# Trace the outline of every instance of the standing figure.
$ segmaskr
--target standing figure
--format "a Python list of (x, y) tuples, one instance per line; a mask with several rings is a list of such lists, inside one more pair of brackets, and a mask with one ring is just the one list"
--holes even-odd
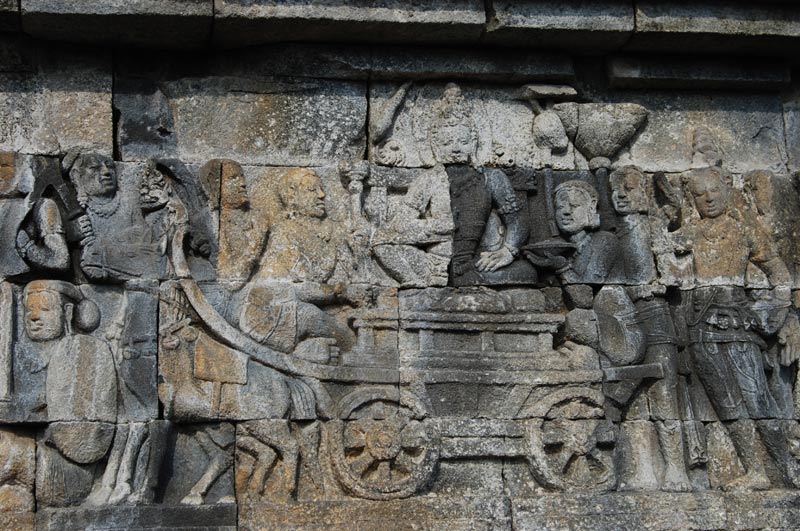
[(642, 363), (648, 364), (655, 363), (662, 365), (664, 377), (656, 380), (648, 380), (644, 383), (650, 419), (654, 422), (665, 467), (661, 489), (667, 491), (691, 491), (691, 485), (685, 467), (681, 417), (678, 401), (678, 359), (677, 336), (668, 302), (664, 299), (665, 289), (656, 283), (657, 271), (653, 252), (657, 249), (663, 224), (654, 216), (650, 215), (651, 202), (646, 178), (638, 168), (629, 166), (613, 171), (609, 177), (611, 189), (611, 199), (615, 210), (621, 217), (617, 235), (619, 243), (621, 282), (626, 285), (625, 292), (635, 308), (635, 320), (643, 333), (645, 354)]
[[(789, 451), (781, 420), (782, 415), (768, 387), (762, 348), (766, 344), (757, 332), (759, 321), (745, 291), (747, 266), (752, 263), (764, 272), (772, 288), (775, 307), (772, 318), (777, 324), (779, 340), (785, 345), (786, 356), (782, 363), (792, 363), (797, 359), (800, 336), (796, 320), (786, 319), (789, 307), (791, 279), (787, 268), (776, 252), (772, 239), (760, 222), (753, 217), (745, 217), (732, 206), (732, 192), (729, 181), (718, 166), (690, 171), (686, 178), (686, 185), (700, 217), (696, 224), (681, 227), (674, 235), (677, 248), (692, 252), (696, 288), (687, 294), (686, 310), (693, 366), (719, 418), (727, 429), (747, 473), (725, 486), (731, 489), (767, 489), (770, 485), (758, 448), (762, 441), (778, 465), (788, 485), (800, 486), (800, 467)], [(771, 331), (762, 329), (763, 335)]]

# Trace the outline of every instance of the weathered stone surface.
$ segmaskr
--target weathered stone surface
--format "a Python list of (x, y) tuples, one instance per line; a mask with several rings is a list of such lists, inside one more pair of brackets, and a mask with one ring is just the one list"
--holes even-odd
[[(91, 150), (107, 154), (112, 152), (111, 81), (110, 54), (95, 54), (79, 51), (59, 50), (53, 47), (33, 44), (21, 38), (11, 43), (12, 60), (18, 65), (0, 74), (0, 108), (4, 117), (0, 122), (0, 145), (3, 150), (39, 154), (56, 154), (71, 148)], [(38, 50), (34, 68), (24, 59), (17, 63), (17, 58), (29, 56), (30, 50)]]
[[(699, 127), (707, 128), (712, 134), (725, 158), (726, 167), (737, 173), (761, 168), (780, 172), (785, 171), (786, 151), (784, 140), (782, 109), (774, 97), (751, 95), (653, 93), (646, 96), (627, 99), (644, 106), (648, 111), (647, 122), (631, 146), (629, 162), (647, 171), (682, 172), (692, 167), (693, 154), (692, 141), (694, 130)], [(701, 108), (704, 112), (694, 112)]]
[(692, 89), (758, 91), (780, 90), (788, 87), (791, 78), (788, 64), (780, 61), (766, 62), (762, 60), (742, 59), (734, 60), (715, 58), (696, 58), (666, 59), (662, 57), (652, 59), (634, 56), (613, 56), (608, 63), (608, 75), (612, 87), (624, 89)]
[(0, 432), (0, 462), (2, 466), (2, 474), (0, 474), (0, 526), (5, 529), (32, 530), (35, 505), (34, 494), (35, 466), (35, 440), (32, 434), (20, 429), (5, 427)]
[(329, 529), (341, 531), (378, 527), (394, 530), (413, 529), (414, 525), (436, 528), (446, 527), (455, 530), (493, 530), (509, 528), (509, 512), (505, 501), (493, 499), (472, 499), (468, 497), (454, 498), (440, 497), (415, 500), (400, 500), (389, 502), (361, 501), (357, 502), (307, 502), (284, 505), (270, 505), (246, 506), (241, 507), (241, 528), (250, 531), (264, 531), (277, 528), (313, 529), (321, 519)]
[[(795, 95), (773, 56), (742, 65), (734, 57), (629, 55), (642, 69), (624, 74), (612, 57), (560, 55), (583, 45), (603, 53), (629, 30), (612, 29), (632, 4), (563, 5), (545, 39), (570, 41), (552, 53), (516, 49), (279, 43), (203, 54), (49, 47), (19, 33), (0, 38), (0, 76), (24, 82), (6, 92), (13, 105), (53, 98), (55, 112), (88, 113), (75, 104), (76, 83), (101, 96), (116, 138), (104, 144), (79, 141), (94, 134), (87, 125), (74, 131), (40, 111), (7, 115), (29, 126), (0, 150), (0, 419), (0, 510), (0, 525), (32, 528), (32, 492), (40, 529), (420, 528), (515, 529), (627, 528), (776, 529), (795, 527), (794, 489), (800, 486), (800, 316), (800, 207), (794, 179)], [(364, 27), (350, 15), (435, 6), (364, 2), (354, 6), (332, 1), (322, 5), (249, 3), (253, 9), (331, 9), (347, 28)], [(494, 3), (497, 21), (512, 11), (539, 25), (558, 9), (553, 3)], [(38, 84), (57, 73), (59, 85)]]
[[(371, 158), (378, 163), (404, 167), (434, 166), (437, 161), (430, 133), (437, 121), (441, 121), (445, 116), (438, 116), (450, 107), (464, 114), (477, 138), (473, 160), (476, 165), (499, 165), (502, 160), (513, 160), (513, 165), (521, 168), (538, 167), (548, 164), (557, 169), (570, 169), (574, 167), (574, 147), (570, 144), (563, 150), (554, 153), (534, 144), (532, 137), (534, 110), (528, 102), (530, 97), (523, 89), (487, 87), (448, 87), (443, 83), (430, 82), (403, 86), (395, 84), (376, 83), (370, 94), (370, 130)], [(496, 153), (498, 149), (503, 150), (499, 161)], [(391, 151), (397, 151), (390, 159)]]
[(288, 4), (271, 0), (248, 2), (240, 0), (215, 0), (215, 16), (214, 39), (217, 44), (228, 47), (289, 40), (341, 41), (346, 40), (415, 43), (469, 43), (477, 41), (484, 29), (485, 15), (483, 3), (478, 0), (449, 0), (445, 2), (426, 0), (411, 5), (397, 0), (386, 2), (361, 1), (354, 3), (335, 0), (322, 3), (305, 0)]
[(189, 528), (201, 531), (233, 531), (237, 529), (236, 506), (232, 504), (194, 507), (180, 507), (142, 506), (119, 507), (96, 509), (86, 508), (44, 509), (37, 514), (36, 523), (36, 530), (53, 531), (76, 531), (125, 530), (132, 529), (152, 531), (175, 531)]
[(648, 0), (641, 0), (636, 3), (636, 32), (626, 47), (633, 49), (667, 51), (671, 52), (703, 50), (704, 53), (725, 52), (782, 54), (791, 55), (798, 47), (800, 9), (791, 3), (760, 3), (754, 5), (736, 2), (696, 2), (689, 4), (678, 2), (663, 2)]
[[(363, 152), (363, 128), (366, 118), (367, 103), (364, 84), (358, 83), (318, 80), (293, 80), (261, 78), (201, 76), (192, 80), (185, 78), (176, 80), (148, 81), (127, 78), (116, 80), (120, 96), (114, 100), (120, 116), (117, 138), (123, 160), (143, 160), (149, 158), (177, 158), (186, 163), (202, 164), (213, 158), (232, 158), (243, 164), (272, 165), (320, 165), (337, 162), (341, 159), (360, 158)], [(213, 130), (215, 134), (208, 136), (203, 132)]]
[(52, 2), (48, 0), (25, 0), (20, 3), (23, 30), (34, 37), (46, 39), (109, 44), (120, 44), (164, 48), (185, 48), (200, 47), (210, 40), (214, 8), (212, 0), (146, 0), (88, 3), (78, 0)]
[(547, 0), (503, 1), (490, 2), (490, 16), (484, 41), (490, 43), (517, 46), (532, 46), (545, 49), (560, 48), (595, 53), (619, 48), (629, 39), (634, 30), (634, 10), (629, 2), (610, 0), (599, 2), (556, 2)]
[[(547, 495), (536, 498), (512, 500), (512, 520), (515, 529), (568, 529), (572, 526), (602, 530), (612, 530), (631, 526), (657, 530), (685, 529), (695, 531), (710, 531), (716, 529), (753, 529), (761, 531), (791, 529), (797, 516), (792, 507), (797, 497), (794, 493), (775, 492), (773, 493), (727, 494), (720, 493), (664, 494), (657, 497), (640, 494), (590, 495), (575, 493), (568, 495)], [(774, 509), (765, 509), (765, 504)]]

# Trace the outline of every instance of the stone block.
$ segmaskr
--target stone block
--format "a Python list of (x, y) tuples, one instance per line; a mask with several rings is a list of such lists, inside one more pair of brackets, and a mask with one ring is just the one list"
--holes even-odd
[(22, 153), (45, 154), (58, 154), (70, 149), (90, 150), (110, 155), (112, 151), (111, 74), (110, 54), (71, 50), (35, 44), (23, 38), (18, 39), (14, 37), (3, 52), (9, 61), (0, 76), (0, 149)]
[(761, 2), (757, 3), (731, 2), (720, 3), (712, 1), (692, 2), (641, 0), (636, 3), (636, 31), (626, 48), (633, 50), (667, 51), (673, 53), (680, 51), (693, 52), (700, 50), (704, 53), (735, 53), (781, 55), (792, 56), (800, 46), (800, 7), (793, 3)]
[(37, 38), (103, 44), (132, 45), (153, 48), (200, 48), (210, 41), (213, 15), (213, 0), (118, 0), (107, 2), (84, 2), (80, 0), (57, 1), (41, 0), (23, 0), (21, 4), (22, 23), (23, 31)]
[(490, 16), (484, 41), (488, 43), (549, 49), (565, 49), (595, 54), (620, 48), (630, 37), (634, 30), (634, 11), (630, 2), (618, 0), (607, 0), (591, 2), (570, 0), (566, 2), (548, 0), (496, 1), (491, 2)]
[(651, 92), (647, 96), (628, 98), (633, 102), (638, 103), (648, 110), (648, 118), (646, 124), (630, 146), (630, 157), (626, 160), (646, 171), (683, 172), (693, 165), (693, 136), (696, 128), (705, 127), (711, 132), (720, 151), (726, 168), (735, 173), (743, 173), (757, 169), (766, 169), (779, 173), (786, 172), (787, 158), (783, 124), (783, 109), (778, 98), (767, 95), (741, 95), (721, 93), (689, 94)]
[(411, 4), (398, 0), (379, 2), (368, 0), (349, 2), (330, 0), (322, 3), (305, 0), (289, 3), (270, 0), (247, 1), (237, 0), (215, 0), (214, 40), (216, 44), (229, 47), (290, 40), (345, 41), (374, 41), (408, 43), (463, 43), (476, 42), (482, 33), (485, 22), (484, 2), (477, 0), (425, 0)]
[(793, 86), (789, 94), (790, 95), (783, 104), (783, 111), (789, 163), (789, 171), (793, 173), (800, 170), (800, 88)]
[[(80, 289), (71, 284), (55, 281), (42, 281), (31, 283), (27, 299), (21, 286), (13, 287), (13, 309), (11, 314), (16, 332), (3, 378), (12, 383), (7, 401), (0, 403), (4, 421), (81, 421), (116, 422), (145, 421), (158, 417), (158, 407), (155, 384), (156, 372), (156, 300), (152, 286), (143, 285), (131, 290), (99, 286), (86, 286)], [(83, 304), (65, 332), (64, 315), (55, 310), (46, 325), (35, 325), (26, 316), (45, 303), (57, 308), (61, 305)], [(39, 331), (52, 326), (52, 334)]]
[(662, 58), (654, 59), (646, 57), (628, 56), (616, 56), (608, 59), (608, 75), (612, 87), (623, 89), (696, 89), (735, 91), (777, 91), (787, 88), (791, 78), (788, 64), (780, 61), (753, 60), (744, 58), (736, 60), (721, 58), (696, 58), (682, 57), (678, 59)]
[(234, 477), (235, 429), (233, 424), (227, 423), (176, 425), (170, 432), (164, 455), (165, 479), (159, 486), (159, 502), (168, 507), (192, 507), (198, 509), (215, 507), (224, 515), (233, 510), (235, 514)]
[(245, 505), (240, 508), (240, 527), (248, 531), (264, 531), (275, 529), (311, 530), (317, 528), (320, 520), (324, 521), (326, 528), (335, 531), (346, 531), (378, 528), (394, 531), (413, 529), (415, 525), (430, 529), (446, 529), (454, 531), (490, 531), (510, 528), (508, 508), (504, 500), (495, 498), (447, 497), (419, 497), (406, 500), (396, 500), (385, 502), (362, 500), (337, 501), (333, 502), (317, 501), (301, 502), (283, 505), (279, 504), (267, 504), (252, 506)]
[(151, 158), (176, 158), (185, 163), (203, 164), (214, 158), (230, 158), (242, 164), (316, 166), (352, 158), (361, 158), (364, 150), (364, 126), (367, 111), (366, 88), (363, 83), (320, 80), (293, 80), (263, 77), (219, 76), (207, 74), (192, 78), (143, 80), (120, 77), (115, 83), (120, 95), (114, 99), (120, 117), (117, 136), (121, 158), (127, 161)]
[[(472, 162), (477, 166), (509, 166), (521, 168), (538, 168), (549, 165), (555, 169), (573, 169), (575, 165), (575, 149), (561, 129), (567, 144), (563, 150), (551, 150), (547, 146), (535, 144), (533, 129), (536, 116), (531, 98), (521, 87), (507, 86), (458, 86), (441, 82), (428, 82), (401, 85), (394, 83), (374, 83), (370, 92), (370, 154), (373, 161), (379, 164), (403, 167), (431, 167), (437, 163), (436, 144), (431, 133), (441, 120), (440, 114), (452, 105), (469, 116), (470, 126), (478, 137)], [(543, 96), (541, 102), (550, 98)]]
[(133, 529), (144, 531), (179, 531), (190, 529), (201, 531), (237, 531), (237, 513), (235, 504), (220, 504), (216, 505), (163, 507), (158, 505), (140, 506), (120, 506), (104, 508), (43, 508), (37, 514), (36, 523), (38, 531), (101, 531), (110, 530), (119, 531)]
[(0, 528), (24, 531), (32, 531), (34, 527), (34, 510), (35, 506), (34, 493), (35, 471), (35, 441), (33, 434), (19, 428), (3, 427), (0, 431), (0, 465), (3, 471), (0, 481)]

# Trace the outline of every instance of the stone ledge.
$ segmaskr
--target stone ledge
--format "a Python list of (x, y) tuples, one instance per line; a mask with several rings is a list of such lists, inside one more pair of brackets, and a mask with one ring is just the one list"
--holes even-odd
[(724, 3), (707, 0), (700, 2), (691, 2), (652, 0), (636, 0), (636, 31), (626, 49), (678, 52), (678, 51), (710, 53), (744, 53), (794, 56), (800, 48), (800, 5), (793, 3), (772, 4), (764, 2), (757, 5), (746, 2), (728, 2)]
[(620, 48), (630, 37), (635, 27), (634, 12), (631, 2), (626, 0), (606, 0), (594, 2), (568, 2), (549, 0), (494, 0), (490, 10), (492, 17), (488, 24), (484, 42), (491, 44), (559, 49), (591, 53), (595, 54)]
[(213, 0), (112, 0), (100, 2), (86, 2), (79, 0), (21, 0), (21, 14), (23, 31), (36, 38), (94, 43), (185, 49), (207, 46), (210, 39), (213, 19)]
[(239, 48), (259, 44), (306, 41), (448, 45), (485, 45), (557, 50), (593, 55), (616, 50), (666, 52), (690, 52), (795, 56), (800, 47), (800, 2), (793, 0), (749, 2), (704, 0), (699, 2), (640, 0), (609, 0), (560, 2), (553, 0), (419, 0), (411, 5), (401, 0), (391, 0), (379, 6), (369, 1), (349, 2), (342, 0), (276, 2), (272, 0), (116, 0), (101, 2), (71, 0), (0, 0), (0, 31), (23, 31), (36, 38), (165, 49)]
[(335, 0), (318, 1), (308, 0), (295, 0), (291, 2), (226, 0), (215, 0), (215, 17), (214, 42), (224, 47), (243, 46), (271, 42), (307, 40), (316, 41), (343, 41), (458, 44), (477, 42), (485, 26), (485, 8), (482, 0), (425, 0), (414, 2), (411, 6), (406, 0), (393, 0), (376, 7), (374, 2)]

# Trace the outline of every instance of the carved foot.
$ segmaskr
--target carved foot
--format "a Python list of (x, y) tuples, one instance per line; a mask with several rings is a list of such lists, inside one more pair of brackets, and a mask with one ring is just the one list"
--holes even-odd
[(191, 492), (182, 499), (180, 503), (184, 505), (201, 505), (204, 503), (204, 499), (202, 495), (198, 493)]
[(684, 471), (677, 468), (671, 467), (666, 470), (664, 480), (661, 487), (661, 490), (667, 492), (691, 492), (693, 489), (690, 480)]
[(748, 473), (732, 481), (723, 486), (723, 490), (733, 491), (734, 490), (739, 491), (762, 490), (770, 489), (770, 482), (766, 475), (762, 473)]
[(124, 482), (117, 485), (108, 500), (109, 504), (114, 505), (119, 504), (125, 502), (128, 498), (132, 491), (130, 484), (126, 482)]
[(86, 498), (85, 503), (88, 506), (95, 507), (99, 507), (104, 506), (108, 503), (113, 491), (110, 487), (104, 485), (98, 489), (94, 491)]

